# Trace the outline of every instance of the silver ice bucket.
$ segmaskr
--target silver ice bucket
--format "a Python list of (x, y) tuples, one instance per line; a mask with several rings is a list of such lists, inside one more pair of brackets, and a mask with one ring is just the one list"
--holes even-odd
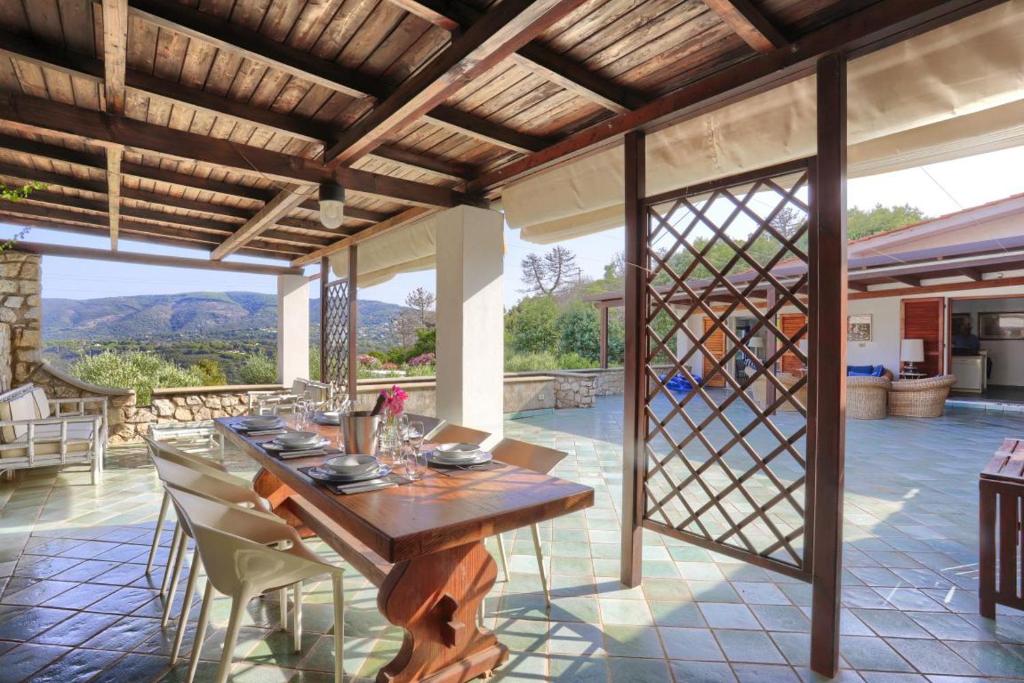
[(371, 415), (370, 411), (355, 411), (340, 416), (340, 422), (343, 446), (346, 453), (353, 454), (368, 454), (372, 455), (376, 453), (378, 427), (381, 417), (380, 415)]

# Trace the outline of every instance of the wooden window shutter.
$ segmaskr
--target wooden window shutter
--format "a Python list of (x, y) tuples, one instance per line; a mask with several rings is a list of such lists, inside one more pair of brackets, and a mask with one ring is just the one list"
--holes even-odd
[[(942, 373), (944, 343), (944, 315), (945, 299), (940, 297), (902, 300), (902, 339), (924, 339), (924, 362), (915, 365), (930, 377)], [(894, 373), (898, 374), (900, 368), (895, 368)]]

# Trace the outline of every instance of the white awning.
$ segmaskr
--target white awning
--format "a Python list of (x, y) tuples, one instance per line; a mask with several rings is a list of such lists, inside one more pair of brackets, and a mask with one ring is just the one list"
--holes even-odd
[[(849, 64), (848, 108), (849, 171), (851, 176), (869, 175), (1024, 144), (1024, 0), (1013, 0), (978, 14), (855, 60)], [(648, 135), (646, 185), (653, 194), (815, 154), (816, 107), (814, 77), (808, 77)], [(523, 238), (540, 244), (575, 237), (623, 225), (624, 179), (622, 148), (618, 146), (512, 183), (503, 190), (502, 201), (510, 227), (522, 229)]]
[[(379, 236), (359, 243), (357, 248), (358, 286), (365, 287), (383, 283), (400, 273), (427, 270), (435, 266), (437, 214), (431, 214), (409, 224), (394, 229)], [(330, 255), (330, 265), (336, 276), (343, 278), (348, 277), (348, 249)]]

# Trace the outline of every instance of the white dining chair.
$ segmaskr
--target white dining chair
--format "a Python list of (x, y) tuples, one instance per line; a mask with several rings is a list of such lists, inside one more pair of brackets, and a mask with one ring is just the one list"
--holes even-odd
[[(152, 460), (153, 453), (160, 452), (167, 459), (181, 463), (190, 463), (211, 468), (223, 472), (227, 471), (223, 464), (197, 454), (186, 451), (167, 443), (162, 442), (152, 435), (142, 436), (147, 444), (148, 451)], [(158, 517), (152, 540), (145, 571), (147, 575), (151, 573), (169, 507), (169, 497), (164, 491)]]
[[(197, 667), (213, 601), (213, 591), (230, 596), (232, 601), (219, 668), (214, 680), (223, 683), (227, 679), (242, 618), (249, 600), (260, 594), (293, 587), (294, 602), (292, 630), (295, 648), (301, 644), (302, 581), (327, 574), (331, 577), (334, 603), (335, 657), (335, 683), (343, 682), (343, 644), (344, 638), (343, 569), (325, 562), (304, 544), (296, 531), (287, 525), (269, 520), (251, 511), (235, 508), (170, 487), (169, 491), (195, 539), (198, 555), (207, 577), (202, 606), (197, 624), (187, 681), (192, 683)], [(268, 539), (277, 547), (269, 547)]]
[[(512, 439), (504, 439), (491, 448), (492, 457), (497, 460), (515, 466), (545, 474), (549, 474), (568, 454), (562, 451)], [(538, 525), (532, 524), (530, 528), (542, 586), (547, 604), (551, 604), (550, 590), (544, 563), (544, 559)], [(498, 542), (503, 567), (507, 567), (504, 545), (501, 541), (501, 535), (497, 534)]]
[[(168, 486), (191, 491), (205, 498), (244, 508), (252, 509), (267, 517), (277, 520), (266, 500), (247, 487), (236, 483), (221, 473), (206, 471), (167, 460), (158, 454), (152, 458), (158, 474), (165, 487), (165, 494), (169, 496)], [(167, 627), (183, 565), (189, 536), (178, 515), (161, 592), (165, 599), (161, 622), (161, 627)], [(287, 595), (281, 594), (282, 626), (284, 630), (287, 616)], [(191, 567), (189, 581), (196, 570)]]

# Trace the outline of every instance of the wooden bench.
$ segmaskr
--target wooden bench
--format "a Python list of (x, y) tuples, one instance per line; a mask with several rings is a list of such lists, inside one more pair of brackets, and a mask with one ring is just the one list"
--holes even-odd
[(1018, 575), (1021, 570), (1019, 554), (1024, 544), (1024, 530), (1021, 517), (1021, 505), (1024, 500), (1024, 439), (1007, 438), (980, 474), (979, 479), (979, 603), (980, 615), (994, 619), (996, 604), (1024, 610), (1024, 597), (1018, 583)]

